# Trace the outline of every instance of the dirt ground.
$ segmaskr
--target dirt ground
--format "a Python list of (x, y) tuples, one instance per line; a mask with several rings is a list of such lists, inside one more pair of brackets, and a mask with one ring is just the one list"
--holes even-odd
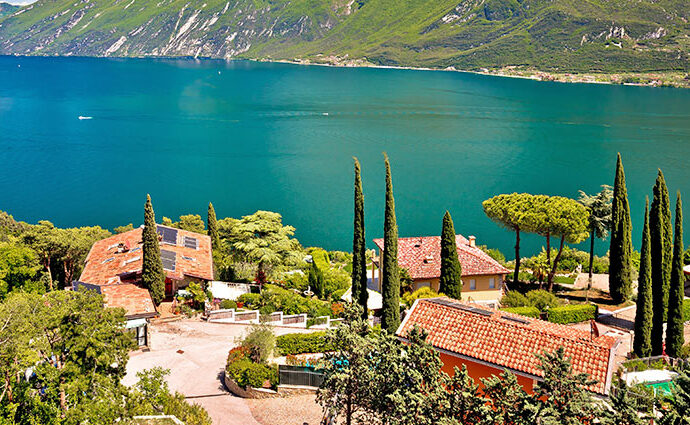
[(321, 407), (315, 402), (315, 395), (302, 395), (296, 397), (277, 399), (257, 399), (247, 400), (249, 407), (254, 418), (262, 425), (319, 425), (322, 418), (322, 412)]

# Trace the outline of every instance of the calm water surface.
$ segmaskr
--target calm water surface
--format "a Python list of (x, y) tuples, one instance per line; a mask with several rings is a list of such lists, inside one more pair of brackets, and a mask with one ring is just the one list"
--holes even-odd
[[(635, 242), (639, 243), (645, 195), (651, 194), (657, 167), (663, 168), (671, 191), (681, 190), (690, 204), (690, 90), (548, 83), (456, 73), (373, 69), (350, 69), (217, 61), (0, 57), (0, 208), (27, 222), (48, 219), (61, 226), (100, 225), (107, 227), (142, 222), (145, 194), (150, 191), (158, 218), (196, 212), (205, 217), (207, 203), (212, 200), (220, 217), (246, 215), (258, 209), (280, 211), (304, 244), (350, 251), (352, 218), (352, 155), (362, 161), (368, 240), (382, 235), (384, 173), (382, 151), (388, 152), (392, 163), (398, 222), (401, 236), (439, 234), (444, 210), (451, 210), (458, 233), (477, 235), (478, 241), (510, 252), (514, 237), (483, 216), (481, 201), (496, 194), (517, 191), (577, 197), (578, 188), (592, 193), (605, 183), (612, 184), (616, 151), (623, 154), (634, 222)], [(525, 254), (542, 246), (536, 237), (525, 239)]]

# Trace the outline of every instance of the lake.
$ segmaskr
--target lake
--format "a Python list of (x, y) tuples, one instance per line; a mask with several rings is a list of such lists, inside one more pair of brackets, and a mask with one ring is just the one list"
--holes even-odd
[[(480, 202), (494, 195), (516, 191), (577, 197), (579, 189), (595, 193), (601, 184), (612, 184), (617, 151), (623, 154), (634, 225), (634, 243), (639, 247), (644, 197), (650, 194), (659, 166), (664, 170), (673, 201), (678, 189), (690, 200), (690, 91), (680, 89), (553, 83), (451, 72), (317, 67), (265, 63), (181, 60), (0, 57), (0, 208), (27, 222), (49, 219), (59, 226), (98, 225), (110, 228), (129, 223), (142, 224), (145, 195), (150, 192), (158, 219), (196, 212), (205, 218), (208, 202), (213, 201), (219, 217), (239, 217), (260, 209), (280, 212), (304, 245), (351, 251), (352, 240), (352, 156), (360, 158), (364, 185), (367, 240), (383, 235), (384, 167), (382, 151), (390, 155), (400, 236), (439, 235), (444, 211), (450, 210), (458, 233), (477, 236), (477, 243), (497, 247), (511, 257), (514, 235), (485, 218)], [(523, 254), (530, 255), (542, 247), (542, 238), (528, 237), (523, 241)], [(606, 252), (607, 243), (598, 242), (600, 254)]]

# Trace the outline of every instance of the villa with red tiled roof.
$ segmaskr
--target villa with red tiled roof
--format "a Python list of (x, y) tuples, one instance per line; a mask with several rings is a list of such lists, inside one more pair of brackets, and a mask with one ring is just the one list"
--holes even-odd
[[(458, 255), (462, 268), (463, 284), (462, 299), (496, 306), (503, 294), (503, 282), (505, 277), (510, 271), (497, 262), (476, 245), (474, 236), (466, 238), (461, 235), (456, 235), (456, 242)], [(441, 250), (440, 236), (428, 236), (426, 237), (407, 237), (398, 239), (398, 263), (400, 267), (406, 269), (413, 281), (413, 290), (428, 286), (438, 293), (440, 284)], [(381, 255), (384, 246), (383, 239), (375, 239), (374, 242), (379, 249)], [(380, 292), (380, 278), (377, 287)]]
[(540, 361), (536, 356), (563, 347), (566, 357), (570, 359), (574, 373), (587, 373), (596, 383), (587, 389), (601, 395), (609, 394), (614, 368), (614, 354), (620, 342), (619, 338), (534, 319), (474, 304), (443, 298), (417, 300), (397, 330), (396, 335), (404, 341), (407, 334), (416, 325), (429, 332), (427, 340), (439, 353), (444, 365), (442, 369), (452, 375), (455, 367), (466, 366), (471, 377), (481, 384), (480, 379), (500, 374), (504, 369), (513, 372), (525, 390), (531, 392), (534, 384), (543, 377), (543, 372), (539, 369)]
[[(83, 271), (78, 282), (73, 283), (74, 290), (81, 286), (97, 291), (103, 295), (107, 307), (122, 307), (128, 320), (127, 327), (133, 329), (140, 345), (147, 345), (147, 327), (148, 319), (158, 315), (148, 290), (139, 286), (143, 264), (142, 239), (143, 228), (137, 228), (107, 238), (94, 243), (86, 259)], [(213, 267), (210, 237), (199, 233), (158, 225), (157, 230), (159, 237), (163, 268), (166, 275), (165, 286), (165, 296), (172, 296), (179, 290), (185, 288), (192, 282), (204, 283), (213, 280)]]

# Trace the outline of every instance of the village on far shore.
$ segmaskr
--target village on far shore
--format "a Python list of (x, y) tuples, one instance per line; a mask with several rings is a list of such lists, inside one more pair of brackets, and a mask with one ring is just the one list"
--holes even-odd
[[(638, 251), (632, 245), (630, 209), (628, 199), (622, 160), (619, 154), (614, 182), (592, 196), (580, 191), (578, 199), (521, 193), (501, 194), (486, 200), (482, 206), (488, 218), (516, 236), (514, 260), (482, 243), (481, 235), (454, 223), (449, 211), (440, 219), (438, 235), (398, 235), (390, 162), (386, 156), (386, 199), (383, 229), (364, 229), (364, 201), (359, 163), (355, 162), (353, 253), (302, 247), (277, 212), (262, 211), (240, 218), (218, 218), (211, 202), (206, 220), (195, 214), (157, 221), (151, 197), (146, 198), (144, 224), (118, 227), (113, 234), (100, 228), (58, 229), (48, 222), (31, 225), (2, 216), (2, 250), (23, 250), (27, 262), (35, 261), (31, 274), (0, 263), (3, 279), (0, 318), (35, 338), (10, 305), (48, 305), (67, 296), (83, 311), (64, 311), (64, 320), (39, 325), (66, 333), (77, 314), (99, 314), (93, 330), (112, 322), (85, 343), (114, 362), (113, 371), (103, 373), (132, 391), (141, 405), (117, 416), (133, 423), (235, 424), (432, 423), (463, 424), (500, 411), (492, 423), (526, 424), (546, 416), (560, 423), (611, 423), (615, 424), (670, 423), (690, 411), (683, 402), (690, 393), (690, 253), (683, 245), (681, 195), (673, 209), (662, 171), (658, 174), (641, 224), (642, 244)], [(53, 387), (43, 369), (46, 364), (61, 370), (92, 356), (87, 350), (73, 358), (68, 347), (61, 357), (45, 350), (38, 356), (0, 355), (20, 378), (4, 382), (11, 401), (26, 393), (49, 405), (46, 394), (58, 394), (56, 409), (66, 417), (75, 412), (78, 395), (66, 386)], [(520, 254), (520, 237), (526, 233), (544, 237), (544, 248), (529, 258)], [(165, 389), (161, 404), (148, 401), (146, 385), (153, 381)], [(55, 247), (79, 244), (84, 254), (79, 263)], [(7, 337), (30, 352), (34, 349), (21, 335)], [(595, 256), (595, 245), (611, 243), (606, 256)], [(586, 241), (589, 253), (568, 246)], [(459, 410), (451, 400), (462, 400), (468, 407)]]

